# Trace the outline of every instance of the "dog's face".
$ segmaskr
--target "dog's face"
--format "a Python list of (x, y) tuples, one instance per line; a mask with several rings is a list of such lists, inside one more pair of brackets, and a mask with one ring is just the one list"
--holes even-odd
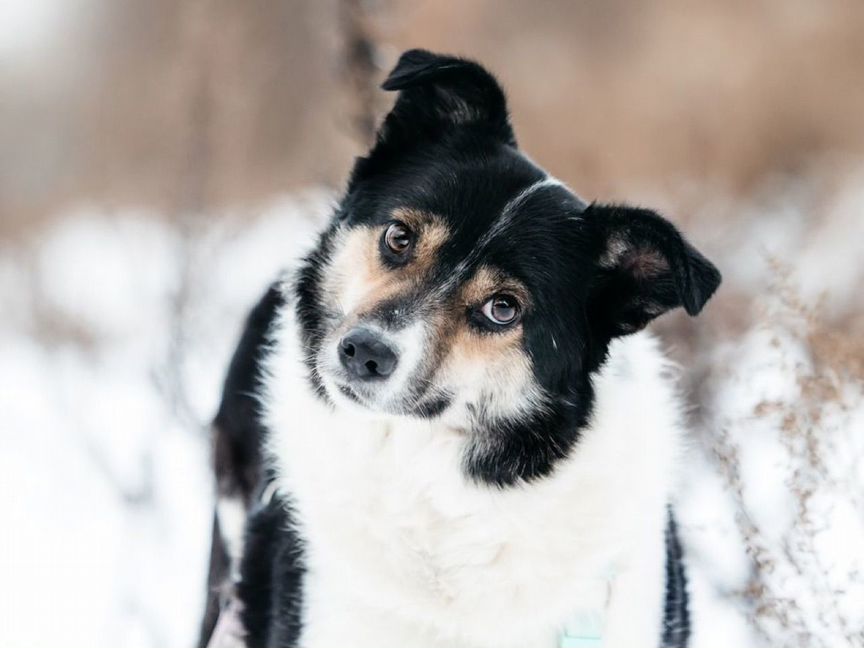
[(386, 415), (435, 418), (466, 436), (465, 469), (474, 478), (501, 485), (543, 476), (569, 451), (590, 415), (593, 398), (590, 378), (603, 362), (611, 338), (637, 331), (662, 312), (682, 305), (695, 316), (719, 284), (719, 273), (662, 218), (648, 210), (586, 204), (522, 155), (516, 148), (502, 91), (487, 71), (470, 62), (413, 50), (403, 56), (383, 87), (402, 91), (369, 156), (358, 160), (345, 197), (331, 225), (301, 271), (297, 285), (298, 307), (311, 379), (321, 396), (336, 405)]

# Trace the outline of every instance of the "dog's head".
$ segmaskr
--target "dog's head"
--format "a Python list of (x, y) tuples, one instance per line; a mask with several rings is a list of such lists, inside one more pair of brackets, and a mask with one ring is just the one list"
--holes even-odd
[(720, 283), (720, 273), (665, 220), (651, 211), (620, 206), (588, 205), (519, 152), (509, 121), (504, 94), (494, 78), (477, 63), (416, 50), (405, 53), (382, 87), (400, 92), (368, 156), (358, 159), (343, 200), (331, 224), (304, 265), (297, 283), (298, 309), (312, 382), (321, 396), (336, 405), (389, 415), (434, 418), (466, 435), (465, 471), (478, 479), (503, 485), (544, 475), (569, 451), (590, 415), (593, 398), (591, 376), (603, 362), (611, 339), (637, 331), (657, 316), (679, 305), (695, 316)]

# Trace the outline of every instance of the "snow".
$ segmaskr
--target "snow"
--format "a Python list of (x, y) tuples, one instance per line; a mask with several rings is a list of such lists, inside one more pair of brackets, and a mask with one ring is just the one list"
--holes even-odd
[[(859, 601), (864, 600), (864, 530), (862, 498), (864, 483), (859, 468), (864, 457), (861, 421), (864, 416), (864, 390), (860, 381), (828, 372), (818, 374), (803, 338), (797, 337), (802, 315), (792, 309), (779, 320), (770, 321), (719, 351), (715, 363), (733, 370), (713, 382), (707, 417), (720, 441), (714, 448), (723, 457), (736, 459), (740, 492), (735, 515), (748, 518), (743, 530), (752, 563), (737, 550), (737, 543), (710, 542), (710, 536), (730, 527), (726, 511), (722, 524), (700, 519), (698, 528), (689, 528), (690, 545), (704, 548), (693, 556), (714, 578), (714, 583), (727, 592), (743, 592), (751, 583), (746, 567), (759, 571), (759, 584), (766, 589), (759, 600), (767, 609), (750, 612), (762, 632), (777, 646), (860, 646), (863, 624)], [(817, 396), (808, 393), (808, 387), (817, 379), (825, 382)], [(693, 522), (684, 509), (685, 525)]]
[[(710, 616), (712, 631), (735, 606), (751, 626), (750, 645), (791, 646), (863, 646), (864, 634), (864, 498), (864, 381), (850, 366), (863, 352), (854, 337), (830, 321), (860, 316), (864, 303), (861, 248), (864, 202), (859, 173), (852, 174), (822, 205), (804, 192), (781, 192), (781, 197), (738, 208), (739, 218), (724, 232), (726, 240), (720, 254), (727, 280), (723, 290), (747, 296), (749, 322), (745, 331), (727, 332), (704, 349), (700, 363), (707, 368), (696, 441), (705, 456), (688, 471), (679, 510), (697, 591), (707, 587), (700, 616)], [(700, 636), (698, 645), (719, 646), (716, 637)], [(835, 356), (819, 347), (820, 340), (835, 346)]]
[(207, 425), (217, 406), (221, 380), (245, 313), (285, 263), (301, 252), (327, 207), (327, 196), (315, 193), (279, 200), (241, 224), (227, 217), (176, 228), (146, 212), (110, 213), (87, 207), (59, 219), (57, 225), (16, 250), (0, 249), (0, 301), (5, 307), (0, 324), (0, 445), (0, 504), (3, 532), (0, 542), (1, 608), (0, 646), (156, 647), (193, 645), (202, 609), (213, 500)]
[[(16, 247), (0, 247), (0, 445), (0, 569), (5, 585), (0, 593), (0, 646), (139, 647), (193, 646), (202, 608), (213, 498), (207, 425), (216, 409), (225, 368), (247, 310), (286, 264), (309, 248), (333, 198), (325, 192), (315, 191), (277, 198), (260, 210), (168, 220), (139, 208), (110, 212), (95, 206), (78, 207)], [(864, 389), (860, 379), (824, 362), (812, 347), (813, 312), (836, 318), (862, 308), (864, 197), (860, 174), (851, 174), (826, 201), (816, 202), (806, 186), (773, 183), (749, 202), (715, 199), (687, 227), (693, 239), (713, 241), (707, 252), (725, 271), (724, 291), (747, 297), (745, 329), (708, 337), (695, 364), (707, 368), (676, 509), (690, 562), (697, 646), (856, 645), (851, 637), (864, 628), (864, 503)], [(792, 260), (779, 285), (774, 259)], [(815, 438), (823, 464), (814, 465), (807, 453)], [(784, 626), (777, 610), (797, 602)], [(755, 574), (764, 588), (761, 598), (751, 596)], [(812, 493), (801, 508), (800, 487)]]

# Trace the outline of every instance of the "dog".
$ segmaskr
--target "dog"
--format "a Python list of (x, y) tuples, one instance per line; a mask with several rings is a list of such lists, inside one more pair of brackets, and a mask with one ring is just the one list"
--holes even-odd
[(414, 49), (403, 54), (382, 87), (399, 93), (367, 156), (358, 158), (332, 220), (298, 268), (272, 286), (250, 315), (227, 376), (215, 425), (215, 465), (219, 492), (209, 578), (210, 597), (201, 635), (203, 647), (219, 627), (234, 624), (236, 645), (293, 648), (517, 648), (686, 646), (690, 633), (686, 576), (671, 506), (683, 418), (673, 370), (645, 325), (674, 307), (696, 316), (721, 283), (720, 273), (668, 220), (645, 208), (585, 202), (518, 149), (502, 88), (488, 70), (469, 60)]

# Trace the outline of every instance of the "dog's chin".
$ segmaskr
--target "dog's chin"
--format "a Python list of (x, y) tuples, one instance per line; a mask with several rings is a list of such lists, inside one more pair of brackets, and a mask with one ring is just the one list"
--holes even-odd
[(372, 395), (366, 393), (352, 386), (348, 381), (322, 376), (322, 382), (328, 398), (336, 409), (367, 417), (378, 418), (392, 414), (389, 409)]
[(373, 396), (346, 383), (334, 383), (334, 388), (330, 390), (332, 396), (335, 403), (352, 410), (361, 410), (366, 413), (381, 415), (390, 415), (394, 414), (385, 403), (381, 403)]
[(339, 409), (373, 418), (400, 418), (404, 417), (424, 419), (437, 418), (448, 409), (452, 402), (452, 397), (446, 394), (432, 397), (395, 399), (382, 400), (376, 393), (376, 386), (353, 385), (350, 381), (331, 376), (323, 376), (324, 387), (333, 404)]

